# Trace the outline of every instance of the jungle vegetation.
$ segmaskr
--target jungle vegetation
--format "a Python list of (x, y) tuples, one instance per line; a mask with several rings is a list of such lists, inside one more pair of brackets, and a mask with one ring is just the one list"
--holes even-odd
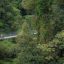
[(0, 0), (0, 34), (5, 34), (15, 32), (17, 33), (17, 37), (15, 38), (3, 40), (0, 40), (0, 64), (64, 64), (64, 0)]

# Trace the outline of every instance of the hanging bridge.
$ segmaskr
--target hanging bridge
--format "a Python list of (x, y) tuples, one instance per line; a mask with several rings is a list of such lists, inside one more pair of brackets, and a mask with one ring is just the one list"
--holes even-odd
[[(17, 33), (16, 32), (13, 32), (5, 34), (0, 34), (0, 40), (3, 40), (7, 39), (16, 38), (17, 37)], [(37, 33), (37, 31), (36, 30), (32, 30), (30, 33), (33, 35), (36, 35)]]
[(17, 35), (14, 31), (14, 33), (4, 34), (0, 34), (0, 40), (3, 40), (13, 38), (17, 37)]

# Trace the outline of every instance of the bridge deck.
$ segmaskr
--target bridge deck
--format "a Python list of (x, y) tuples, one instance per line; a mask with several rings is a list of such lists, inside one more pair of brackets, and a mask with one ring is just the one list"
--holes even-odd
[(16, 33), (12, 33), (8, 34), (0, 34), (0, 40), (8, 39), (17, 37)]

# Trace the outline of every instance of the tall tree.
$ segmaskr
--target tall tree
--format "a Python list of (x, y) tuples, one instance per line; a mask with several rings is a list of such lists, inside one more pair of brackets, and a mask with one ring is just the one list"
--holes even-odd
[[(20, 10), (15, 6), (16, 5), (16, 3), (14, 3), (15, 5), (13, 5), (12, 0), (11, 1), (10, 0), (2, 0), (2, 1), (0, 1), (0, 22), (1, 22), (1, 24), (3, 24), (3, 27), (1, 27), (3, 30), (8, 32), (8, 31), (16, 30), (17, 28), (15, 27), (17, 25), (17, 23), (19, 23), (19, 17), (22, 17), (20, 16)], [(14, 2), (15, 2), (15, 1)], [(17, 20), (18, 20), (18, 21)], [(16, 24), (16, 25), (15, 24)], [(2, 25), (1, 26), (2, 26)]]

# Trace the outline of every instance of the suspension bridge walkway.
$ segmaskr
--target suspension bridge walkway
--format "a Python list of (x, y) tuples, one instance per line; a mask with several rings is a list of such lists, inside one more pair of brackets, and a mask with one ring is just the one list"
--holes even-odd
[(17, 36), (18, 35), (14, 32), (15, 33), (4, 34), (0, 34), (0, 40), (3, 40), (12, 38), (16, 38)]

